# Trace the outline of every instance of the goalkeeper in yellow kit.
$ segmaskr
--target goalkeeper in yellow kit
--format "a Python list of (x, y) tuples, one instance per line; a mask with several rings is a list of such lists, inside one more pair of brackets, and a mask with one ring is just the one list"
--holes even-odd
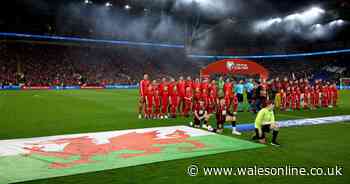
[(280, 145), (277, 141), (277, 136), (279, 131), (278, 126), (275, 120), (273, 109), (274, 109), (274, 104), (270, 101), (266, 101), (266, 104), (264, 104), (265, 107), (259, 111), (255, 120), (255, 135), (252, 140), (259, 140), (260, 143), (265, 144), (267, 143), (265, 133), (269, 133), (272, 128), (272, 140), (271, 144), (275, 146), (280, 146)]

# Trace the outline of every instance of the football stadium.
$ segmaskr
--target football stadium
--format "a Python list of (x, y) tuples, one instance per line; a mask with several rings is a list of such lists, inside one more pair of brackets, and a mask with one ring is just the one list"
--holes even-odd
[(0, 184), (24, 183), (33, 184), (180, 183), (328, 183), (344, 184), (350, 181), (350, 105), (350, 2), (346, 0), (311, 0), (305, 1), (245, 0), (14, 0), (4, 3), (0, 9)]

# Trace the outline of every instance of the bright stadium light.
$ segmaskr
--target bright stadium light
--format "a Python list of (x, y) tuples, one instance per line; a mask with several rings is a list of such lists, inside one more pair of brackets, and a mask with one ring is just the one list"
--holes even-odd
[(315, 28), (321, 28), (323, 26), (321, 24), (317, 24), (313, 26), (315, 26)]
[(344, 22), (344, 20), (340, 19), (335, 22), (339, 25), (342, 25)]
[(112, 5), (112, 3), (108, 2), (104, 5), (107, 7), (111, 7)]
[(329, 23), (329, 26), (333, 27), (336, 26), (343, 26), (345, 23), (345, 21), (341, 19), (337, 19), (339, 20), (335, 20)]
[(127, 4), (128, 5), (126, 5), (123, 7), (127, 10), (131, 9), (131, 6)]
[(84, 0), (84, 3), (87, 4), (92, 4), (92, 1), (90, 0)]
[(316, 24), (311, 27), (311, 31), (309, 36), (313, 38), (321, 38), (328, 35), (330, 32), (330, 31), (327, 26), (325, 26), (321, 24)]
[(289, 15), (284, 18), (285, 21), (295, 21), (300, 22), (305, 25), (310, 25), (316, 22), (325, 12), (326, 11), (318, 7), (313, 7), (303, 12), (293, 14)]
[(294, 13), (296, 14), (293, 14), (286, 16), (284, 20), (288, 20), (292, 21), (295, 20), (303, 18), (302, 17), (302, 15), (298, 13)]
[(266, 20), (260, 21), (254, 24), (254, 30), (257, 32), (265, 31), (271, 28), (272, 26), (277, 25), (284, 26), (284, 29), (289, 30), (297, 30), (298, 26), (302, 25), (303, 26), (311, 26), (315, 24), (322, 16), (326, 11), (318, 7), (313, 7), (305, 11), (294, 13), (281, 18), (274, 18)]
[(329, 22), (328, 25), (332, 27), (337, 25), (337, 20), (331, 22)]
[(267, 21), (267, 24), (271, 24), (271, 25), (275, 23), (279, 23), (283, 21), (282, 20), (281, 18), (273, 18), (275, 19), (271, 19)]
[(321, 14), (325, 13), (325, 10), (322, 9), (318, 7), (312, 7), (309, 11), (310, 13), (315, 14)]

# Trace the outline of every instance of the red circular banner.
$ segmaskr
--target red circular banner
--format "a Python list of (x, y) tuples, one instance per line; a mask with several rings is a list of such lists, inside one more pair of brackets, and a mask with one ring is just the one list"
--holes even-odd
[(215, 74), (231, 74), (236, 75), (234, 74), (245, 75), (259, 75), (261, 79), (262, 78), (267, 79), (269, 74), (268, 70), (266, 69), (262, 66), (255, 62), (246, 60), (236, 59), (226, 59), (224, 60), (218, 61), (209, 65), (200, 71), (201, 76), (209, 76)]

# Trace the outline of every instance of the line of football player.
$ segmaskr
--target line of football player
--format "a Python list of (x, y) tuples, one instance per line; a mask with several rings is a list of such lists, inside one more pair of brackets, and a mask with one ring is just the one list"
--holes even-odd
[(282, 81), (278, 78), (267, 81), (263, 79), (257, 81), (250, 79), (245, 81), (241, 80), (237, 82), (232, 81), (228, 78), (224, 81), (222, 76), (217, 80), (209, 80), (207, 77), (201, 80), (197, 78), (193, 81), (190, 76), (185, 79), (181, 77), (176, 81), (173, 77), (168, 81), (165, 77), (160, 80), (149, 80), (149, 76), (145, 74), (139, 85), (139, 118), (143, 117), (149, 119), (158, 118), (163, 119), (171, 117), (174, 118), (178, 115), (188, 117), (196, 107), (202, 100), (208, 113), (213, 113), (217, 108), (219, 103), (219, 99), (224, 99), (229, 112), (236, 113), (243, 110), (243, 103), (245, 95), (249, 106), (248, 110), (254, 112), (259, 111), (264, 101), (269, 100), (275, 102), (275, 108), (282, 111), (287, 110), (291, 110), (310, 109), (334, 107), (337, 105), (338, 95), (336, 84), (321, 80), (317, 80), (312, 83), (305, 79), (293, 80), (285, 78)]

